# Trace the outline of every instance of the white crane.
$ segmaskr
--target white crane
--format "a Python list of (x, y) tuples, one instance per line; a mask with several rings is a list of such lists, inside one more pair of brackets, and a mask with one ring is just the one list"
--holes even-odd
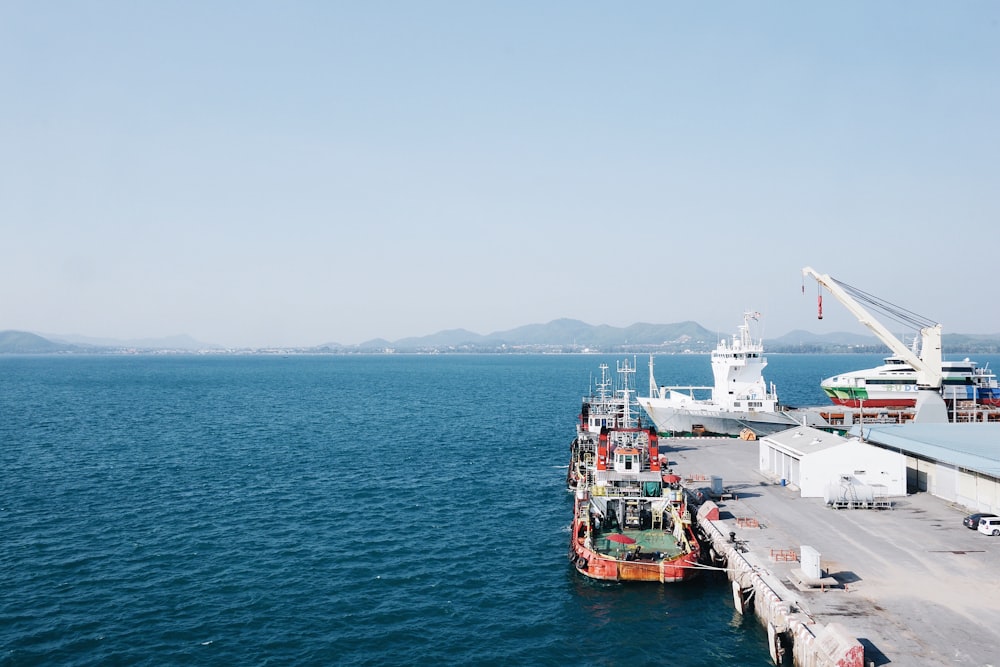
[[(917, 383), (921, 396), (918, 400), (918, 421), (947, 421), (947, 413), (940, 391), (942, 384), (941, 324), (931, 322), (919, 328), (921, 343), (919, 356), (895, 336), (866, 310), (839, 282), (825, 274), (820, 274), (810, 267), (805, 267), (802, 271), (804, 276), (812, 277), (823, 287), (829, 290), (861, 323), (867, 327), (898, 356), (910, 364), (917, 373)], [(919, 418), (922, 410), (925, 418)]]

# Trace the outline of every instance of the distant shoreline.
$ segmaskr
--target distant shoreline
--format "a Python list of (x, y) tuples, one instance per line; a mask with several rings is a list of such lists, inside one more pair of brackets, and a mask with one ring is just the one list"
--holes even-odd
[[(306, 348), (259, 348), (192, 350), (150, 349), (97, 349), (41, 351), (20, 351), (0, 350), (0, 357), (140, 357), (229, 357), (250, 356), (269, 357), (292, 356), (456, 356), (553, 356), (557, 355), (566, 356), (652, 355), (657, 356), (710, 356), (710, 351), (628, 350), (509, 350), (501, 351), (479, 350), (321, 350)], [(805, 350), (781, 349), (764, 353), (768, 355), (849, 356), (882, 355), (888, 356), (892, 354), (889, 349), (834, 350)], [(1000, 350), (994, 349), (970, 350), (944, 350), (944, 357), (1000, 354)]]
[[(709, 354), (723, 337), (692, 323), (665, 325), (635, 325), (626, 328), (598, 327), (575, 321), (555, 321), (545, 325), (536, 325), (483, 336), (465, 330), (441, 332), (427, 336), (392, 341), (377, 339), (358, 344), (348, 345), (332, 342), (309, 346), (275, 346), (243, 347), (227, 346), (199, 341), (184, 335), (160, 339), (126, 340), (84, 340), (18, 331), (0, 331), (0, 354), (148, 354), (221, 355), (258, 354), (267, 355), (300, 354), (639, 354), (647, 355)], [(832, 332), (822, 336), (801, 331), (763, 342), (766, 354), (891, 354), (890, 350), (874, 337)], [(944, 352), (950, 355), (1000, 354), (1000, 335), (944, 334), (942, 341)]]

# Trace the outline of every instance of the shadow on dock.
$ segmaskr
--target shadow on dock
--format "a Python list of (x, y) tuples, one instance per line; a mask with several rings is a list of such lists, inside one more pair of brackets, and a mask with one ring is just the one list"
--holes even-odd
[(838, 572), (828, 572), (828, 576), (834, 578), (841, 586), (846, 588), (849, 585), (861, 581), (861, 579), (857, 574), (852, 571), (840, 571)]
[(866, 638), (857, 638), (864, 648), (864, 656), (867, 665), (873, 665), (877, 667), (884, 665), (890, 664), (892, 661), (874, 645), (871, 641)]

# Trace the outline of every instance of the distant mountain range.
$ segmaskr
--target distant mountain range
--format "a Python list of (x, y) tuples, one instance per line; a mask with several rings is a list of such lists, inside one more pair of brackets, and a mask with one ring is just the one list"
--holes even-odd
[[(574, 319), (560, 319), (544, 324), (534, 324), (484, 335), (461, 329), (446, 330), (427, 336), (406, 338), (394, 341), (376, 339), (357, 345), (328, 344), (312, 347), (285, 349), (236, 350), (199, 342), (187, 336), (125, 341), (65, 336), (42, 335), (17, 331), (0, 331), (0, 354), (73, 354), (277, 352), (354, 354), (359, 353), (528, 353), (551, 352), (652, 353), (706, 353), (712, 350), (721, 338), (730, 336), (732, 332), (713, 332), (692, 321), (669, 324), (637, 323), (624, 328), (605, 325), (591, 325)], [(777, 338), (765, 339), (765, 350), (774, 353), (884, 353), (888, 349), (876, 337), (842, 332), (815, 334), (804, 331), (794, 331)], [(946, 334), (943, 338), (943, 347), (946, 354), (1000, 353), (1000, 335)]]
[(0, 354), (51, 354), (60, 353), (97, 354), (166, 351), (185, 352), (224, 350), (219, 346), (201, 343), (188, 336), (176, 336), (157, 339), (146, 339), (126, 341), (118, 341), (110, 339), (99, 339), (74, 336), (44, 336), (27, 332), (7, 330), (0, 332)]
[[(765, 351), (777, 353), (806, 352), (835, 353), (841, 352), (872, 353), (889, 352), (888, 348), (877, 337), (841, 332), (815, 334), (800, 330), (796, 330), (778, 338), (765, 340)], [(943, 334), (942, 339), (942, 346), (944, 354), (983, 354), (1000, 353), (1000, 334)], [(906, 340), (902, 335), (896, 334), (902, 340)]]
[(716, 335), (695, 322), (690, 321), (663, 325), (639, 323), (623, 328), (604, 325), (591, 325), (574, 319), (558, 319), (545, 324), (533, 324), (485, 335), (461, 329), (444, 331), (423, 337), (412, 337), (390, 342), (381, 339), (369, 341), (355, 347), (364, 350), (391, 348), (396, 351), (491, 351), (500, 352), (531, 351), (522, 348), (556, 348), (561, 351), (615, 351), (625, 348), (667, 345), (675, 347), (700, 346), (710, 341), (709, 349), (715, 345)]

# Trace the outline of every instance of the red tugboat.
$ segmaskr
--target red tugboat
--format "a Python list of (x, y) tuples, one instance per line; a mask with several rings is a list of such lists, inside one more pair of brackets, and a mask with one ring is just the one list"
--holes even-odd
[(576, 486), (570, 557), (581, 574), (594, 579), (612, 581), (644, 581), (666, 583), (680, 582), (693, 578), (698, 572), (701, 553), (679, 477), (663, 469), (658, 449), (658, 440), (655, 428), (604, 428), (600, 431), (594, 469)]
[(634, 362), (630, 365), (627, 359), (617, 365), (617, 381), (613, 382), (609, 373), (607, 364), (600, 364), (601, 377), (595, 383), (595, 390), (583, 398), (581, 410), (576, 427), (576, 436), (570, 446), (570, 462), (567, 472), (567, 489), (574, 492), (579, 484), (592, 484), (599, 435), (604, 428), (636, 427), (639, 422), (639, 408), (635, 401), (634, 376), (636, 372)]

